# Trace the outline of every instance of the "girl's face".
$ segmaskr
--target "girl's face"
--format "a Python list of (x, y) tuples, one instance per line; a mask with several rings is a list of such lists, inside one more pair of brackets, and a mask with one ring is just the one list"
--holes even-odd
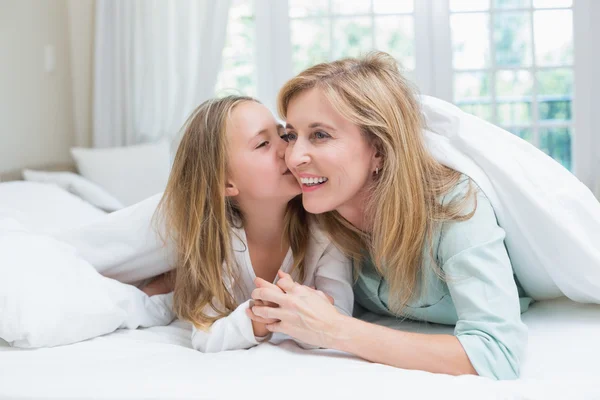
[(370, 145), (358, 126), (354, 125), (339, 114), (319, 89), (314, 88), (301, 93), (291, 100), (288, 106), (286, 132), (289, 143), (286, 152), (286, 163), (302, 187), (304, 209), (315, 214), (336, 210), (345, 216), (362, 209), (375, 168), (379, 166), (375, 149)]
[(271, 113), (264, 105), (251, 101), (247, 101), (240, 104), (233, 109), (227, 125), (227, 133), (229, 141), (229, 154), (228, 185), (225, 193), (229, 196), (237, 196), (240, 201), (261, 201), (280, 200), (284, 204), (302, 192), (296, 180), (287, 167), (284, 160), (285, 149), (287, 144), (281, 137), (284, 133), (284, 128), (275, 119)]

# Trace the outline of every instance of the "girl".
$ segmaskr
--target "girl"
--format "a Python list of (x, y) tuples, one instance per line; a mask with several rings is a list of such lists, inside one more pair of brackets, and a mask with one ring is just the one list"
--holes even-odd
[(354, 287), (357, 304), (375, 313), (456, 326), (454, 335), (430, 335), (397, 331), (339, 314), (335, 309), (288, 276), (280, 280), (276, 287), (259, 282), (260, 288), (253, 292), (254, 299), (277, 304), (279, 308), (256, 305), (252, 310), (257, 321), (267, 317), (281, 321), (267, 326), (270, 332), (282, 332), (314, 345), (346, 351), (372, 361), (404, 368), (451, 374), (474, 374), (501, 379), (517, 378), (527, 339), (527, 329), (519, 317), (531, 301), (514, 278), (511, 262), (504, 244), (505, 232), (498, 224), (489, 200), (468, 177), (438, 163), (427, 151), (422, 135), (423, 126), (420, 106), (393, 58), (378, 51), (362, 59), (348, 59), (317, 65), (301, 73), (284, 85), (279, 94), (279, 113), (287, 120), (286, 137), (289, 143), (286, 154), (287, 165), (302, 186), (304, 209), (318, 215), (319, 222), (339, 248), (352, 257), (357, 268), (357, 280)]
[[(248, 310), (255, 279), (260, 283), (277, 282), (278, 270), (294, 275), (294, 279), (316, 288), (313, 293), (334, 304), (335, 309), (344, 315), (352, 315), (351, 263), (317, 230), (302, 207), (299, 196), (300, 186), (284, 162), (284, 154), (287, 144), (281, 137), (285, 132), (266, 107), (250, 97), (230, 96), (205, 102), (196, 109), (187, 121), (165, 192), (159, 204), (156, 215), (166, 228), (165, 240), (173, 244), (176, 251), (176, 266), (174, 282), (173, 308), (178, 317), (193, 322), (192, 344), (195, 349), (208, 352), (248, 348), (268, 339), (270, 333), (264, 324), (277, 322), (273, 319), (249, 318)], [(146, 294), (165, 292), (170, 283), (164, 277), (145, 287)], [(258, 302), (262, 307), (270, 304)]]

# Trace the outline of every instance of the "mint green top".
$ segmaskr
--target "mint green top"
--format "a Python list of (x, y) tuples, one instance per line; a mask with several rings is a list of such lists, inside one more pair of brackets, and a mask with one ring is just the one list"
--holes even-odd
[[(528, 298), (516, 280), (504, 242), (505, 231), (498, 225), (494, 211), (488, 199), (471, 180), (477, 192), (477, 206), (473, 217), (468, 220), (459, 222), (446, 222), (439, 225), (433, 236), (433, 253), (428, 247), (423, 253), (422, 282), (418, 298), (413, 299), (398, 316), (388, 308), (389, 284), (377, 273), (369, 257), (363, 264), (354, 289), (356, 302), (367, 310), (384, 315), (442, 324), (455, 325), (454, 333), (463, 346), (473, 366), (479, 375), (497, 379), (514, 379), (519, 377), (519, 368), (527, 343), (527, 328), (521, 320), (520, 314), (527, 310), (532, 300)], [(466, 177), (452, 191), (443, 198), (442, 203), (447, 204), (455, 198), (462, 198), (468, 189), (469, 181)], [(442, 279), (432, 266), (435, 260), (445, 275)], [(465, 211), (472, 211), (474, 202), (470, 201)]]

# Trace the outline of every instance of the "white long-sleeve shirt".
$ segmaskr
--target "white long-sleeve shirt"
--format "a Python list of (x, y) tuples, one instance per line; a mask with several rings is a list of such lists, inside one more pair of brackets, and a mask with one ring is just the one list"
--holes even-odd
[[(255, 288), (254, 280), (256, 276), (250, 258), (244, 229), (235, 229), (232, 243), (237, 264), (239, 268), (238, 285), (229, 286), (236, 301), (239, 305), (231, 314), (214, 322), (206, 332), (193, 327), (192, 338), (192, 344), (195, 349), (204, 352), (216, 352), (249, 348), (269, 339), (269, 336), (262, 338), (255, 337), (251, 321), (245, 311), (249, 306), (252, 292)], [(305, 269), (305, 278), (301, 283), (308, 286), (312, 286), (332, 297), (336, 308), (345, 315), (351, 315), (353, 307), (352, 272), (351, 262), (334, 246), (320, 230), (312, 229), (304, 265)], [(297, 282), (297, 275), (291, 271), (293, 264), (293, 256), (290, 248), (280, 268), (284, 272), (290, 273)], [(297, 341), (302, 347), (311, 347)]]

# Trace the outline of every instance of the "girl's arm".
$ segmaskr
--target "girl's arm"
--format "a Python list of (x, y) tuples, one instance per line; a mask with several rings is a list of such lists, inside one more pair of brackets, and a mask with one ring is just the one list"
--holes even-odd
[(270, 337), (270, 333), (266, 331), (267, 336), (263, 337), (255, 336), (254, 326), (246, 311), (249, 307), (251, 300), (248, 300), (237, 307), (231, 314), (216, 321), (206, 331), (195, 328), (194, 326), (192, 334), (192, 347), (197, 350), (207, 353), (211, 353), (232, 350), (246, 349), (257, 345)]

